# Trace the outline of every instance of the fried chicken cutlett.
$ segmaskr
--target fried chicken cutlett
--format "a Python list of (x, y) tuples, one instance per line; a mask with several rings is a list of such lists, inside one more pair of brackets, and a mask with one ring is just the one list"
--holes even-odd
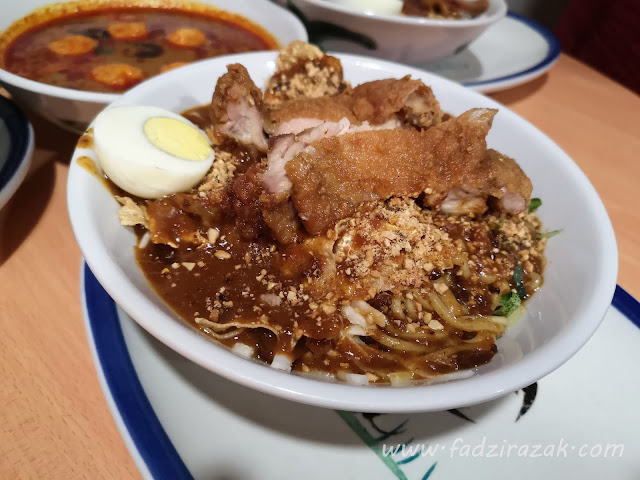
[[(485, 139), (497, 110), (473, 109), (454, 119), (422, 132), (409, 129), (394, 129), (349, 133), (316, 141), (284, 166), (292, 186), (292, 201), (308, 233), (316, 235), (323, 233), (337, 221), (352, 214), (361, 203), (392, 197), (417, 196), (428, 189), (445, 196), (453, 189), (463, 189), (484, 200), (485, 207), (489, 195), (501, 199), (506, 194), (521, 196), (523, 209), (531, 193), (531, 183), (513, 160), (504, 157), (488, 154)], [(504, 164), (509, 167), (505, 175)]]
[(267, 142), (263, 130), (263, 121), (262, 117), (263, 101), (262, 91), (256, 86), (243, 65), (237, 64), (227, 65), (228, 72), (219, 78), (212, 99), (210, 110), (211, 121), (213, 125), (212, 140), (216, 143), (221, 138), (228, 136), (245, 145), (254, 146), (264, 153), (267, 149)]
[(285, 102), (266, 113), (265, 129), (272, 135), (268, 155), (268, 168), (264, 178), (269, 193), (279, 194), (288, 191), (291, 185), (284, 170), (284, 165), (314, 142), (323, 138), (337, 136), (358, 131), (393, 129), (403, 126), (421, 128), (427, 128), (440, 122), (443, 114), (438, 103), (429, 87), (419, 80), (414, 80), (407, 76), (401, 79), (388, 79), (364, 83), (349, 93), (317, 98), (301, 98)]
[[(392, 197), (421, 197), (422, 205), (450, 214), (481, 214), (490, 208), (516, 214), (525, 209), (531, 192), (531, 182), (513, 160), (487, 148), (485, 139), (496, 111), (484, 109), (471, 110), (457, 118), (442, 122), (443, 113), (431, 89), (422, 82), (409, 77), (371, 81), (345, 91), (317, 97), (297, 95), (264, 105), (262, 94), (241, 65), (230, 65), (228, 73), (221, 77), (215, 90), (211, 108), (214, 136), (230, 137), (242, 144), (254, 146), (267, 154), (266, 169), (255, 177), (263, 182), (259, 202), (263, 219), (279, 241), (286, 244), (294, 241), (301, 222), (309, 233), (316, 235), (323, 233), (341, 219), (353, 214), (360, 204)], [(299, 49), (294, 45), (278, 59), (279, 70), (269, 84), (282, 77), (282, 71), (296, 69), (305, 63), (322, 61), (324, 54), (311, 48)], [(263, 130), (270, 135), (267, 143)]]
[(372, 124), (381, 124), (396, 116), (401, 121), (418, 128), (428, 128), (441, 122), (443, 113), (437, 100), (431, 89), (421, 81), (413, 79), (408, 75), (400, 79), (386, 79), (364, 83), (354, 88), (352, 92), (342, 95), (349, 104), (357, 119), (361, 122), (367, 121)]
[(393, 120), (398, 126), (402, 123), (419, 128), (428, 128), (437, 124), (442, 120), (443, 112), (431, 89), (421, 81), (406, 77), (399, 79), (386, 79), (363, 83), (352, 90), (338, 95), (313, 98), (304, 97), (291, 100), (270, 108), (265, 115), (265, 130), (271, 135), (296, 134), (319, 125), (326, 121), (335, 122), (345, 118), (352, 124), (368, 123), (372, 125), (380, 125)]

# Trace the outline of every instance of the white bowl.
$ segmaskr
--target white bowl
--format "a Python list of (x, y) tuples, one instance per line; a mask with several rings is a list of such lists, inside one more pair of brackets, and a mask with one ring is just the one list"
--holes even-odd
[[(82, 133), (90, 121), (108, 104), (119, 98), (122, 94), (94, 92), (58, 87), (20, 77), (0, 68), (0, 85), (10, 92), (17, 103), (39, 113), (52, 122), (75, 133)], [(294, 15), (267, 0), (196, 0), (196, 1), (238, 14), (258, 24), (274, 36), (279, 43), (283, 46), (295, 40), (307, 40), (307, 34), (303, 25)], [(36, 8), (51, 4), (50, 0), (22, 0), (2, 2), (0, 9), (0, 33), (17, 20), (29, 14)]]
[(13, 102), (0, 95), (0, 210), (9, 201), (26, 176), (31, 160), (34, 143), (34, 136), (32, 127), (24, 115)]
[[(154, 292), (135, 263), (133, 248), (136, 239), (133, 231), (121, 226), (117, 216), (118, 204), (94, 177), (76, 163), (80, 155), (94, 156), (93, 150), (79, 149), (73, 155), (68, 182), (68, 206), (73, 230), (88, 265), (109, 294), (138, 323), (162, 342), (205, 368), (244, 385), (292, 400), (315, 405), (350, 410), (385, 412), (442, 410), (486, 401), (531, 384), (558, 367), (575, 353), (595, 331), (609, 306), (614, 291), (617, 271), (617, 249), (612, 227), (604, 207), (589, 181), (573, 161), (546, 136), (526, 121), (493, 100), (429, 73), (402, 65), (358, 56), (338, 54), (344, 66), (345, 77), (355, 85), (370, 80), (411, 75), (431, 85), (444, 110), (456, 115), (474, 106), (500, 109), (488, 138), (489, 145), (518, 160), (533, 182), (535, 195), (545, 202), (539, 211), (548, 229), (564, 228), (563, 232), (549, 241), (547, 252), (549, 262), (543, 287), (528, 304), (528, 315), (498, 340), (499, 352), (490, 363), (478, 369), (471, 378), (438, 384), (398, 388), (381, 386), (361, 387), (329, 382), (276, 370), (256, 361), (244, 359), (199, 333), (176, 315)], [(154, 105), (177, 112), (209, 101), (217, 78), (225, 72), (227, 64), (238, 62), (246, 66), (257, 85), (262, 86), (275, 69), (276, 52), (259, 52), (206, 60), (152, 79), (124, 94), (114, 105)]]
[(378, 14), (349, 7), (327, 0), (288, 0), (302, 12), (308, 21), (307, 27), (314, 42), (313, 22), (328, 22), (373, 40), (376, 46), (373, 50), (353, 40), (337, 38), (325, 28), (320, 28), (323, 48), (350, 53), (373, 56), (403, 63), (414, 64), (443, 58), (453, 54), (477, 37), (487, 28), (505, 16), (507, 8), (504, 0), (490, 0), (490, 6), (486, 12), (472, 19), (434, 19), (401, 15)]

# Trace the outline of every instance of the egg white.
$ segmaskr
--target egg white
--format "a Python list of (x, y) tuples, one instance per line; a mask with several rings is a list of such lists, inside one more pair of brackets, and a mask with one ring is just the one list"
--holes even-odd
[(209, 145), (206, 135), (191, 122), (179, 115), (161, 108), (146, 106), (109, 107), (98, 115), (94, 123), (94, 148), (102, 170), (117, 186), (129, 193), (143, 198), (154, 199), (170, 194), (187, 190), (197, 185), (210, 169), (214, 159), (214, 153), (212, 149), (205, 160), (189, 160), (170, 154), (154, 145), (146, 136), (144, 130), (145, 122), (151, 118), (162, 117), (177, 120), (195, 129), (202, 134)]

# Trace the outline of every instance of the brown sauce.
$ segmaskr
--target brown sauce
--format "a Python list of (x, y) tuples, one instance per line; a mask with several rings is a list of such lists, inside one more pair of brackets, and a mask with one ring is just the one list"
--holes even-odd
[(81, 156), (76, 159), (77, 164), (99, 181), (103, 186), (106, 190), (114, 196), (121, 196), (123, 193), (123, 191), (117, 187), (114, 183), (104, 176), (98, 169), (94, 161), (89, 157), (85, 156)]
[[(151, 243), (135, 252), (138, 264), (157, 293), (186, 321), (205, 334), (212, 335), (212, 329), (197, 322), (198, 318), (211, 319), (218, 324), (227, 324), (241, 318), (246, 322), (265, 324), (263, 328), (248, 328), (231, 337), (217, 340), (229, 347), (241, 343), (252, 346), (256, 352), (256, 357), (268, 363), (281, 351), (294, 358), (293, 369), (304, 372), (309, 370), (335, 373), (346, 368), (355, 373), (399, 371), (405, 369), (407, 362), (419, 362), (424, 372), (447, 373), (484, 364), (497, 352), (493, 337), (480, 338), (474, 333), (446, 326), (449, 335), (443, 338), (427, 328), (426, 336), (409, 341), (418, 344), (425, 341), (436, 350), (457, 346), (474, 338), (479, 341), (473, 346), (457, 353), (453, 364), (417, 356), (411, 352), (394, 351), (391, 357), (389, 348), (374, 346), (374, 354), (355, 351), (337, 336), (349, 324), (332, 310), (310, 309), (321, 259), (311, 254), (298, 243), (284, 247), (263, 236), (250, 241), (241, 238), (234, 218), (225, 217), (224, 212), (203, 214), (196, 197), (178, 193), (179, 198), (168, 197), (156, 203), (171, 203), (174, 207), (149, 213), (158, 223), (155, 227), (177, 241), (177, 248)], [(458, 301), (469, 305), (469, 314), (492, 315), (493, 307), (489, 288), (477, 276), (466, 279), (459, 276), (457, 267), (448, 272), (432, 271), (431, 279), (436, 280), (447, 274), (455, 279), (451, 289)], [(493, 250), (493, 235), (485, 224), (470, 228), (450, 227), (449, 232), (453, 239), (470, 242), (477, 253)], [(202, 226), (216, 228), (217, 240), (209, 246), (198, 246), (179, 240), (181, 235), (200, 228), (202, 235), (207, 235)], [(519, 260), (509, 252), (500, 251), (503, 261), (495, 268), (497, 276), (505, 278)], [(260, 296), (267, 294), (287, 297), (292, 290), (299, 303), (283, 302), (279, 305), (269, 307)], [(335, 291), (349, 291), (352, 282), (339, 267)], [(388, 312), (389, 303), (381, 294), (368, 302), (383, 312)], [(492, 253), (475, 259), (490, 262), (499, 255)], [(447, 218), (436, 216), (436, 221), (446, 225)], [(398, 329), (404, 329), (408, 321), (398, 321)], [(311, 295), (311, 299), (304, 300), (304, 295)], [(300, 237), (299, 242), (312, 237)]]
[[(297, 306), (286, 305), (266, 307), (259, 301), (260, 295), (269, 293), (268, 287), (255, 281), (267, 270), (270, 280), (279, 284), (280, 292), (298, 286), (303, 278), (314, 278), (307, 272), (302, 272), (292, 278), (283, 275), (280, 269), (295, 261), (289, 252), (269, 252), (268, 242), (247, 242), (237, 238), (233, 224), (220, 228), (222, 241), (215, 247), (202, 249), (186, 247), (173, 248), (152, 243), (136, 252), (138, 264), (157, 293), (184, 319), (207, 335), (211, 331), (194, 320), (199, 317), (208, 317), (210, 308), (216, 301), (222, 305), (217, 323), (229, 323), (239, 316), (259, 322), (263, 315), (267, 315), (269, 324), (279, 330), (277, 337), (267, 328), (247, 329), (238, 335), (219, 341), (229, 347), (239, 342), (255, 347), (258, 358), (270, 363), (275, 353), (281, 352), (295, 355), (294, 370), (302, 370), (303, 363), (309, 369), (335, 373), (348, 364), (358, 373), (380, 370), (394, 371), (403, 369), (401, 361), (411, 357), (409, 353), (396, 353), (396, 363), (384, 357), (355, 357), (356, 361), (362, 363), (362, 368), (354, 367), (354, 352), (342, 348), (333, 339), (345, 325), (338, 316), (322, 313), (316, 316), (310, 316), (308, 303), (302, 302)], [(485, 356), (493, 344), (492, 340), (487, 344), (478, 344), (479, 357), (469, 353), (458, 359), (457, 368), (468, 368), (488, 362), (493, 355)], [(434, 337), (430, 340), (433, 347), (443, 348), (451, 344), (451, 339), (441, 340)], [(297, 346), (290, 343), (297, 328), (304, 330), (304, 337)], [(456, 367), (435, 365), (430, 365), (441, 373), (453, 371)], [(214, 253), (222, 250), (232, 255), (230, 259), (218, 259)], [(336, 355), (317, 355), (324, 347)], [(478, 304), (477, 313), (486, 312), (486, 306)], [(247, 253), (253, 260), (248, 263), (242, 259)], [(191, 271), (183, 265), (196, 265)], [(261, 305), (260, 311), (255, 310), (256, 305)], [(456, 332), (459, 337), (464, 332)]]

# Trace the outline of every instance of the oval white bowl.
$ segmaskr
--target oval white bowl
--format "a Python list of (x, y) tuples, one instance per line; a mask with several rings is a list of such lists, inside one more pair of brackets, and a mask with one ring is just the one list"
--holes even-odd
[[(134, 260), (135, 235), (131, 230), (121, 226), (117, 216), (118, 204), (94, 177), (76, 163), (80, 155), (93, 155), (92, 150), (80, 149), (73, 154), (68, 182), (68, 205), (73, 231), (88, 264), (104, 288), (126, 312), (155, 337), (186, 357), (214, 372), (244, 385), (292, 400), (320, 406), (351, 410), (382, 412), (432, 411), (458, 407), (489, 400), (531, 384), (558, 367), (575, 353), (595, 331), (609, 306), (614, 291), (617, 271), (617, 249), (612, 227), (604, 207), (593, 187), (575, 163), (552, 141), (529, 123), (493, 100), (426, 72), (397, 64), (351, 55), (338, 55), (344, 66), (345, 77), (354, 85), (370, 80), (411, 75), (431, 85), (444, 110), (457, 115), (473, 107), (499, 108), (488, 141), (490, 146), (516, 159), (532, 180), (535, 194), (545, 202), (539, 211), (547, 229), (564, 228), (563, 232), (549, 241), (547, 252), (548, 261), (544, 285), (528, 304), (528, 314), (498, 341), (499, 352), (489, 364), (477, 369), (472, 377), (440, 384), (405, 387), (356, 387), (278, 371), (256, 361), (245, 359), (200, 334), (177, 316), (152, 290)], [(245, 65), (258, 86), (263, 86), (275, 68), (275, 52), (263, 52), (206, 60), (152, 79), (125, 94), (112, 105), (156, 105), (176, 112), (209, 102), (217, 78), (225, 72), (227, 64), (239, 62)]]
[(507, 11), (505, 0), (490, 0), (490, 6), (486, 12), (472, 19), (459, 19), (455, 20), (437, 19), (400, 15), (380, 14), (342, 5), (333, 0), (288, 0), (302, 12), (309, 22), (326, 22), (372, 39), (376, 43), (376, 48), (370, 49), (357, 42), (336, 37), (325, 29), (326, 37), (321, 43), (324, 48), (344, 52), (371, 56), (404, 63), (413, 64), (430, 61), (450, 56), (477, 37), (486, 29), (504, 17)]
[[(16, 102), (36, 112), (65, 129), (77, 133), (82, 133), (95, 116), (110, 103), (118, 99), (122, 94), (112, 93), (91, 92), (54, 86), (24, 78), (0, 68), (0, 84), (8, 90)], [(274, 36), (282, 46), (296, 40), (306, 41), (308, 37), (304, 26), (294, 15), (269, 1), (241, 0), (194, 0), (197, 2), (206, 4), (241, 15), (258, 24)], [(21, 0), (2, 3), (0, 19), (0, 31), (4, 31), (9, 25), (32, 12), (36, 8), (51, 4), (48, 0)]]

